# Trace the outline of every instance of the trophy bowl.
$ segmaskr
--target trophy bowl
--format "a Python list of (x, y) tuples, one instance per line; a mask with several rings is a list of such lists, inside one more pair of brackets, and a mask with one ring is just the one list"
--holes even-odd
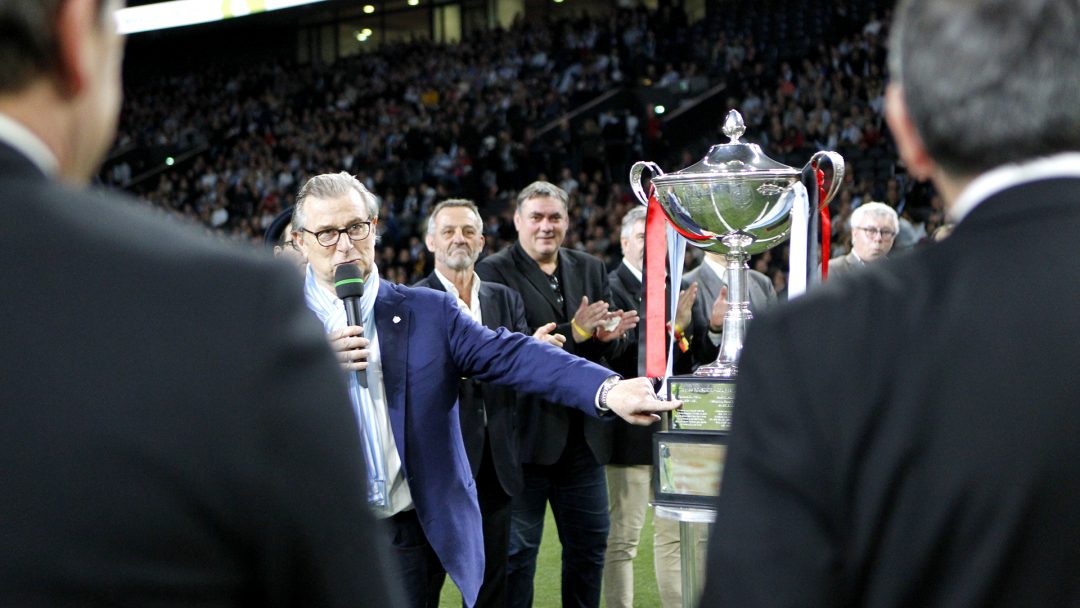
[[(647, 204), (648, 196), (642, 186), (643, 171), (648, 168), (652, 174), (651, 181), (657, 199), (669, 221), (696, 247), (721, 254), (735, 253), (758, 254), (784, 242), (790, 234), (793, 198), (785, 195), (801, 178), (801, 170), (777, 162), (765, 155), (758, 145), (739, 142), (746, 128), (741, 115), (732, 109), (725, 118), (723, 132), (730, 139), (729, 143), (713, 145), (703, 159), (694, 165), (672, 173), (664, 173), (654, 162), (640, 161), (634, 164), (630, 173), (631, 188), (642, 203)], [(821, 205), (827, 204), (835, 194), (843, 178), (843, 160), (834, 152), (818, 152), (809, 162), (823, 171), (827, 195)]]

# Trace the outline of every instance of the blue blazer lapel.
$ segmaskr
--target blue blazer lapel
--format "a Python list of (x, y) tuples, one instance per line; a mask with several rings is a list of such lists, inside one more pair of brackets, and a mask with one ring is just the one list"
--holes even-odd
[(409, 309), (404, 304), (404, 296), (398, 292), (395, 285), (380, 279), (379, 291), (374, 308), (374, 312), (381, 357), (383, 382), (388, 411), (394, 436), (403, 465), (407, 471), (405, 435), (405, 419), (408, 348), (408, 334), (410, 319)]

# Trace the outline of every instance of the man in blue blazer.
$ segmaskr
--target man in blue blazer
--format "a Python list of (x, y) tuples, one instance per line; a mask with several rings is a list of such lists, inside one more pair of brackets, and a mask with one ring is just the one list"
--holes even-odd
[[(609, 410), (630, 421), (646, 425), (659, 418), (654, 414), (677, 404), (658, 402), (647, 379), (621, 381), (611, 371), (516, 332), (486, 329), (460, 310), (453, 297), (427, 289), (413, 289), (380, 280), (374, 259), (377, 200), (359, 181), (345, 173), (315, 176), (299, 191), (293, 222), (297, 242), (308, 261), (305, 291), (309, 308), (320, 318), (344, 367), (366, 374), (366, 383), (351, 377), (353, 402), (365, 440), (370, 480), (368, 495), (378, 517), (386, 521), (412, 607), (438, 603), (431, 595), (431, 580), (446, 571), (460, 588), (466, 606), (475, 603), (485, 567), (480, 519), (475, 486), (462, 441), (457, 402), (461, 377), (510, 386), (519, 391), (541, 394), (595, 418)], [(337, 266), (356, 264), (365, 280), (361, 309), (362, 325), (348, 327), (342, 305), (334, 294), (334, 274)]]

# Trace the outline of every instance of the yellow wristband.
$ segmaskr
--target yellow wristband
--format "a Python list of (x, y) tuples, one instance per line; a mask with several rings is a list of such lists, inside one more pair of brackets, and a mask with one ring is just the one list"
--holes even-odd
[(572, 329), (580, 336), (585, 340), (587, 340), (593, 337), (592, 334), (585, 331), (576, 323), (576, 319), (572, 319), (571, 322)]

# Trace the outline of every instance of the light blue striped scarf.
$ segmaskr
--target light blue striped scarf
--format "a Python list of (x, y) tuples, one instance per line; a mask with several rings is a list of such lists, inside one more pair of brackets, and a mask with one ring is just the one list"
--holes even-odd
[[(359, 426), (365, 458), (369, 483), (368, 498), (372, 505), (387, 506), (387, 469), (383, 451), (383, 444), (375, 404), (368, 390), (360, 386), (355, 373), (347, 371), (350, 398)], [(307, 266), (305, 282), (305, 297), (308, 308), (314, 312), (327, 333), (346, 328), (347, 318), (343, 302), (316, 281), (310, 265)], [(364, 336), (373, 341), (376, 332), (373, 310), (379, 286), (379, 275), (376, 267), (372, 265), (361, 300), (361, 309), (364, 322)]]

